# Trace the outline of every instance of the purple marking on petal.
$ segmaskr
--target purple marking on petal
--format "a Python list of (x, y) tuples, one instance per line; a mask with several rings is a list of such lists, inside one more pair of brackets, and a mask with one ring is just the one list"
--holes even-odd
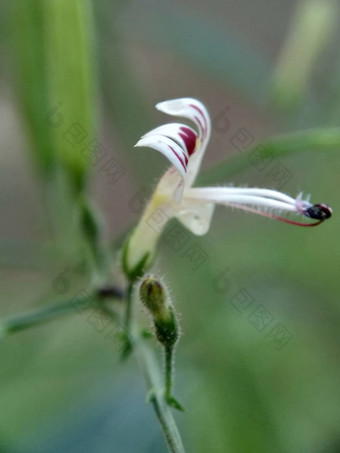
[(190, 157), (193, 153), (194, 153), (196, 145), (197, 135), (190, 129), (183, 126), (179, 128), (181, 132), (179, 132), (179, 135), (183, 140), (185, 144), (187, 151)]
[(201, 109), (195, 105), (194, 104), (190, 104), (190, 107), (194, 108), (196, 110), (200, 113), (204, 120), (205, 124), (206, 127), (207, 125), (207, 123), (205, 115)]
[(204, 139), (206, 132), (204, 126), (202, 124), (201, 120), (196, 116), (194, 116), (194, 117), (198, 123), (202, 132), (202, 139)]
[(186, 166), (183, 161), (182, 159), (174, 149), (169, 145), (168, 145), (171, 150), (176, 156), (180, 162), (186, 172)]
[(189, 106), (193, 108), (197, 111), (199, 112), (203, 119), (204, 123), (204, 128), (202, 125), (200, 121), (197, 117), (193, 117), (200, 123), (202, 130), (202, 134), (203, 136), (207, 134), (206, 133), (208, 127), (208, 123), (205, 115), (201, 109), (195, 105), (193, 104), (189, 104)]

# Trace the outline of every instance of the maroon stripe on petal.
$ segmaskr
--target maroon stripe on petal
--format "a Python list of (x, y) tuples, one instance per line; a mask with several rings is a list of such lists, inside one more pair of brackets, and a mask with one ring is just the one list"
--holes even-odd
[(205, 132), (206, 134), (205, 128), (202, 124), (201, 119), (200, 121), (199, 117), (195, 116), (194, 117), (198, 123), (202, 132), (202, 140), (205, 136)]
[(202, 130), (202, 134), (205, 135), (207, 130), (208, 125), (206, 117), (204, 113), (200, 108), (193, 104), (189, 104), (189, 106), (193, 108), (198, 112), (199, 112), (203, 119), (204, 123), (204, 128), (203, 126), (199, 119), (196, 116), (195, 119), (200, 123)]
[(206, 120), (205, 115), (201, 109), (195, 105), (193, 104), (188, 105), (193, 108), (200, 113), (204, 120), (205, 124), (206, 126), (207, 124)]
[(179, 135), (183, 140), (187, 149), (189, 156), (193, 154), (194, 153), (196, 144), (197, 136), (192, 130), (186, 127), (182, 127), (178, 128), (180, 129)]
[(168, 145), (171, 150), (176, 156), (180, 162), (186, 172), (186, 166), (183, 161), (182, 159), (174, 149), (169, 145)]

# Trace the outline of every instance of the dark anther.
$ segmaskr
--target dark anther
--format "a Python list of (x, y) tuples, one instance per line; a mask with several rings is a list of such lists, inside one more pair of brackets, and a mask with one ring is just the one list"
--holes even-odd
[(322, 204), (316, 204), (312, 206), (304, 211), (304, 214), (308, 217), (322, 221), (331, 217), (332, 213), (332, 211), (330, 207), (326, 204), (324, 203), (320, 203)]

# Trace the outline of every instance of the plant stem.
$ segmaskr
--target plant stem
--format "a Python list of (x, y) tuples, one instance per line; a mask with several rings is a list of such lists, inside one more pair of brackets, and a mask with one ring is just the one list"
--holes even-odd
[(125, 314), (124, 327), (125, 331), (128, 336), (128, 338), (131, 334), (131, 321), (132, 317), (133, 301), (133, 288), (134, 282), (130, 282), (127, 289), (126, 294), (126, 310)]
[(185, 453), (184, 447), (176, 424), (170, 409), (164, 399), (162, 388), (162, 379), (154, 356), (152, 352), (141, 338), (137, 338), (134, 343), (134, 351), (144, 375), (150, 397), (149, 398), (152, 404), (161, 427), (169, 449), (170, 453)]
[[(128, 289), (126, 297), (128, 306), (126, 313), (125, 324), (129, 329), (129, 338), (133, 345), (136, 356), (144, 375), (149, 395), (149, 399), (152, 404), (161, 427), (169, 449), (170, 453), (185, 453), (184, 447), (176, 424), (172, 414), (164, 399), (161, 375), (154, 356), (151, 350), (147, 346), (143, 338), (131, 330), (132, 294), (132, 283)], [(116, 314), (112, 312), (112, 309), (104, 304), (102, 300), (98, 297), (98, 293), (94, 293), (82, 298), (75, 298), (46, 307), (33, 310), (29, 312), (10, 317), (0, 322), (0, 336), (2, 336), (20, 331), (43, 323), (54, 319), (60, 316), (68, 314), (76, 313), (94, 306), (98, 306), (105, 314), (116, 321)], [(171, 392), (171, 383), (172, 351), (166, 352), (166, 370), (167, 382), (166, 386), (170, 396)]]
[(166, 400), (170, 400), (172, 392), (172, 377), (173, 355), (173, 348), (172, 346), (170, 347), (165, 347), (165, 398)]
[[(164, 398), (162, 377), (154, 355), (151, 349), (146, 344), (144, 339), (137, 331), (132, 322), (131, 316), (124, 318), (125, 324), (128, 319), (129, 331), (128, 338), (131, 343), (133, 350), (144, 376), (148, 393), (148, 399), (152, 404), (169, 449), (170, 453), (185, 453), (184, 447), (176, 424), (171, 411)], [(127, 303), (131, 303), (133, 284), (131, 284), (126, 293)], [(111, 307), (107, 307), (104, 313), (114, 319), (116, 319), (116, 315), (112, 311)], [(172, 357), (169, 357), (170, 363), (172, 367)], [(171, 367), (168, 374), (171, 378)], [(171, 392), (171, 381), (168, 388)], [(131, 315), (131, 307), (129, 314)]]
[(87, 297), (70, 299), (66, 301), (30, 311), (26, 313), (19, 314), (8, 318), (0, 322), (0, 335), (5, 335), (20, 331), (54, 319), (60, 316), (68, 314), (76, 313), (80, 311), (91, 307), (98, 303), (98, 299), (92, 294)]

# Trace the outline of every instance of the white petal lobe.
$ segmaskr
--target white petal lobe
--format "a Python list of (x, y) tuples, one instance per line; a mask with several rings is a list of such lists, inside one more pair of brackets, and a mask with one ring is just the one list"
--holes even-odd
[(164, 136), (160, 135), (152, 135), (150, 136), (145, 136), (140, 140), (136, 143), (135, 147), (149, 147), (158, 151), (166, 157), (175, 168), (176, 168), (183, 178), (185, 177), (187, 162), (187, 157), (185, 152), (177, 143), (170, 139)]

